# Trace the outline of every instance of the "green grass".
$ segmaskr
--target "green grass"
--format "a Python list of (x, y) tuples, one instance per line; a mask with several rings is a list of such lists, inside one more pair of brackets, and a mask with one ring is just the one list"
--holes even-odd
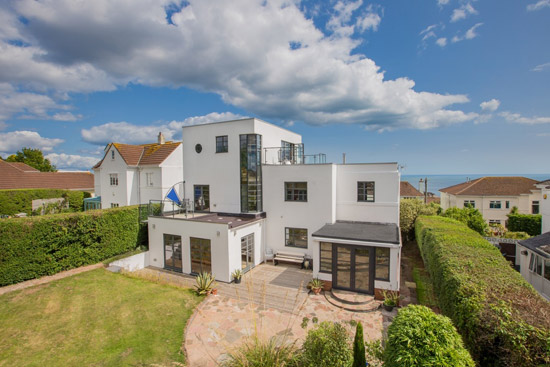
[(201, 300), (192, 291), (110, 273), (103, 269), (98, 269), (44, 285), (0, 296), (0, 366), (127, 366), (170, 365), (174, 362), (185, 362), (182, 351), (184, 328), (195, 307)]

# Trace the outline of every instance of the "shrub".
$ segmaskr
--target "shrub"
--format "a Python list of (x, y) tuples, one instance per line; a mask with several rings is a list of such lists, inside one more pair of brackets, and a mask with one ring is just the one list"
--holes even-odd
[(451, 207), (441, 214), (445, 217), (452, 218), (461, 222), (467, 225), (471, 229), (482, 235), (486, 233), (488, 227), (481, 213), (477, 209), (467, 206), (468, 207), (461, 208)]
[(508, 214), (507, 227), (509, 231), (521, 232), (525, 232), (531, 236), (536, 236), (541, 234), (542, 222), (542, 215), (516, 214)]
[(419, 217), (416, 224), (416, 237), (425, 265), (431, 276), (442, 312), (452, 319), (475, 360), (482, 366), (534, 366), (550, 363), (550, 306), (522, 277), (519, 273), (512, 269), (496, 247), (487, 242), (478, 234), (461, 223), (449, 218), (437, 217)]
[(317, 327), (309, 331), (302, 347), (302, 362), (304, 367), (316, 367), (320, 366), (343, 367), (350, 367), (353, 358), (346, 329), (338, 323), (326, 321), (317, 325)]
[(286, 344), (278, 341), (273, 337), (266, 341), (262, 340), (256, 336), (253, 336), (234, 351), (229, 351), (227, 359), (221, 364), (224, 367), (293, 367), (297, 366), (297, 351), (294, 344)]
[(516, 232), (508, 231), (504, 233), (504, 238), (515, 239), (525, 239), (530, 238), (529, 234), (528, 234), (525, 232)]
[(464, 347), (462, 340), (449, 318), (436, 314), (425, 306), (410, 305), (400, 310), (388, 329), (388, 333), (385, 350), (383, 355), (385, 367), (442, 366), (465, 367), (474, 367), (474, 363), (469, 353)]
[(0, 221), (0, 285), (7, 285), (42, 276), (54, 274), (64, 270), (99, 262), (110, 257), (133, 250), (144, 242), (147, 237), (146, 226), (139, 225), (138, 218), (138, 208), (134, 206), (111, 209), (90, 211), (82, 213), (59, 214), (25, 218), (13, 218)]
[(402, 199), (400, 202), (400, 227), (403, 238), (410, 240), (414, 238), (414, 227), (417, 217), (421, 215), (437, 215), (441, 210), (439, 205), (435, 203), (426, 204), (422, 201), (418, 199)]
[(366, 367), (366, 355), (364, 339), (363, 328), (361, 322), (357, 322), (356, 331), (353, 346), (353, 367)]
[(89, 192), (52, 189), (18, 189), (16, 190), (0, 190), (0, 214), (11, 215), (23, 212), (29, 214), (32, 212), (32, 200), (39, 199), (64, 198), (69, 201), (69, 208), (73, 211), (83, 211), (83, 199), (91, 196)]

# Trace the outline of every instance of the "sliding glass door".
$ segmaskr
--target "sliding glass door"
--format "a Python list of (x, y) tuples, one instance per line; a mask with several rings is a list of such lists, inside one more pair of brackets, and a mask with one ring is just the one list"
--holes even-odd
[(365, 293), (373, 293), (374, 289), (374, 280), (375, 256), (374, 258), (375, 251), (374, 247), (353, 246), (347, 245), (334, 244), (332, 258), (336, 260), (333, 263), (334, 287), (341, 289)]
[(251, 269), (254, 265), (254, 233), (248, 235), (241, 238), (241, 263), (242, 271), (245, 272)]
[(182, 255), (181, 240), (181, 236), (174, 235), (168, 234), (164, 234), (164, 255), (165, 259), (164, 263), (165, 268), (173, 271), (182, 272)]
[(209, 239), (194, 238), (192, 236), (190, 239), (191, 267), (191, 273), (196, 274), (203, 272), (212, 272), (211, 261), (211, 243)]

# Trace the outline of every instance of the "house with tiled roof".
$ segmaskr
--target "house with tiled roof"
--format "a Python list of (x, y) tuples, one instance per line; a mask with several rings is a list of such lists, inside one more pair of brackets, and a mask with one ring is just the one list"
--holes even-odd
[(544, 297), (550, 301), (550, 231), (540, 235), (524, 240), (519, 241), (518, 245), (520, 266), (520, 272), (525, 279)]
[(413, 199), (415, 198), (424, 200), (424, 194), (418, 190), (411, 184), (407, 181), (401, 181), (400, 184), (400, 198), (403, 199)]
[(507, 215), (514, 206), (517, 207), (520, 214), (539, 214), (541, 201), (541, 189), (537, 187), (537, 181), (526, 177), (483, 177), (465, 182), (445, 188), (439, 190), (441, 194), (441, 207), (445, 210), (451, 207), (455, 207), (462, 208), (468, 205), (479, 210), (485, 219), (490, 224), (499, 224), (506, 225)]
[(88, 172), (42, 172), (24, 163), (16, 162), (7, 162), (0, 159), (0, 190), (13, 189), (55, 189), (80, 190), (93, 192), (94, 188), (94, 178), (92, 174)]
[(165, 141), (164, 136), (160, 132), (156, 143), (137, 145), (114, 143), (107, 145), (103, 159), (94, 166), (94, 182), (96, 195), (100, 196), (102, 208), (115, 207), (149, 203), (151, 199), (161, 201), (173, 185), (183, 180), (182, 143), (178, 142)]

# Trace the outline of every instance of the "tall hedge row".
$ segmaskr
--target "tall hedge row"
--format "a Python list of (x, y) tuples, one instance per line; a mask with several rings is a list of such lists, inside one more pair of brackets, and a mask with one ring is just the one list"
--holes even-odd
[(508, 214), (507, 227), (508, 231), (519, 232), (525, 232), (532, 236), (536, 236), (541, 234), (542, 224), (542, 215), (518, 214)]
[(9, 215), (13, 215), (19, 213), (26, 213), (30, 215), (32, 211), (32, 200), (39, 199), (45, 199), (66, 197), (69, 202), (69, 207), (74, 211), (83, 211), (83, 199), (91, 196), (89, 192), (54, 189), (17, 189), (15, 190), (0, 190), (0, 214)]
[(445, 315), (452, 319), (467, 347), (480, 366), (538, 366), (550, 363), (550, 303), (544, 300), (520, 275), (508, 265), (505, 259), (496, 248), (467, 226), (453, 219), (433, 216), (416, 219), (416, 238), (425, 264), (433, 280), (440, 307)]
[(24, 218), (0, 219), (0, 286), (8, 285), (81, 266), (99, 262), (110, 257), (130, 251), (143, 244), (147, 237), (146, 227), (140, 224), (138, 218), (138, 206), (89, 211), (81, 213), (58, 214)]

